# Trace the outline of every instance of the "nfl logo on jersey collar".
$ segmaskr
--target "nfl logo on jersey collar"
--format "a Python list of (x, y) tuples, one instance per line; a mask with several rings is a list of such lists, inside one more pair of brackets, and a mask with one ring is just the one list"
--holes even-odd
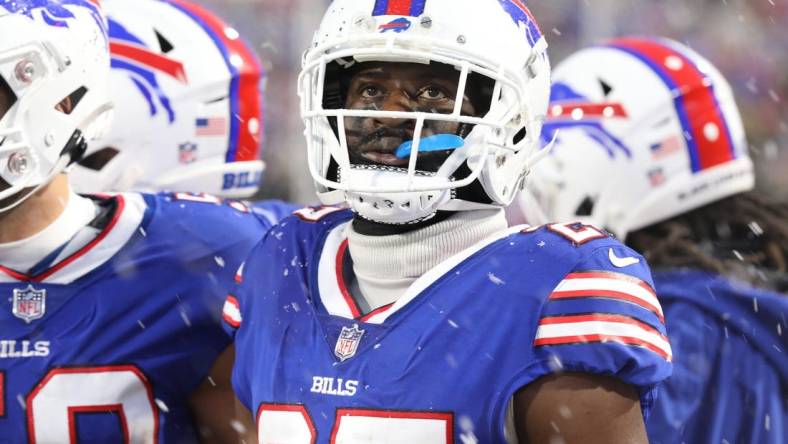
[(29, 323), (44, 316), (46, 307), (46, 289), (37, 290), (30, 285), (23, 289), (13, 289), (13, 296), (12, 311), (13, 315)]
[(355, 324), (351, 327), (343, 327), (337, 340), (334, 351), (335, 354), (342, 362), (352, 357), (356, 354), (361, 338), (366, 331), (359, 329), (357, 324)]

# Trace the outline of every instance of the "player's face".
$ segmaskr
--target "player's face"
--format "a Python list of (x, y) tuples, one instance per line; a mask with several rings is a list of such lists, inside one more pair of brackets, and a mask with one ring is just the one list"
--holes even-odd
[(11, 107), (15, 100), (13, 93), (2, 78), (0, 78), (0, 120)]
[[(459, 80), (459, 72), (451, 66), (433, 64), (429, 65), (412, 63), (390, 63), (377, 62), (363, 64), (350, 81), (345, 105), (346, 109), (422, 112), (448, 114), (453, 113)], [(345, 117), (347, 141), (351, 163), (371, 163), (402, 167), (408, 165), (408, 158), (399, 158), (393, 153), (401, 144), (413, 139), (416, 120), (412, 119), (378, 118), (373, 117)], [(457, 122), (425, 120), (421, 139), (438, 134), (457, 134), (461, 126)], [(476, 115), (475, 109), (468, 97), (463, 98), (462, 115)], [(420, 153), (419, 162), (433, 156), (446, 157), (446, 153)]]

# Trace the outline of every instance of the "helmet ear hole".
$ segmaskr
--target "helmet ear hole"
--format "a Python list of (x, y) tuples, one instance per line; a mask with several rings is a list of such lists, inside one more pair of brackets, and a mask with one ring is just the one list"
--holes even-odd
[(96, 171), (102, 170), (119, 152), (116, 148), (110, 147), (104, 147), (80, 160), (78, 164), (83, 167)]
[(578, 207), (575, 212), (575, 216), (591, 216), (595, 205), (594, 200), (590, 196), (586, 196), (585, 198)]
[(520, 142), (526, 137), (527, 133), (527, 129), (523, 126), (513, 137), (513, 145), (517, 145)]
[(62, 100), (55, 106), (55, 109), (65, 114), (70, 115), (84, 97), (88, 90), (83, 85), (75, 90)]

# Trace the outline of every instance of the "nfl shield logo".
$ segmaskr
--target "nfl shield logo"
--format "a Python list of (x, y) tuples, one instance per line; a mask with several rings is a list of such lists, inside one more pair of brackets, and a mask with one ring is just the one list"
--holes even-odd
[(46, 289), (38, 290), (34, 289), (31, 285), (24, 289), (13, 289), (13, 304), (12, 309), (13, 315), (29, 323), (44, 316), (46, 305)]
[(345, 361), (355, 355), (361, 338), (365, 331), (359, 329), (357, 325), (354, 324), (351, 328), (343, 327), (341, 331), (334, 350), (335, 354), (341, 361)]
[(179, 144), (178, 148), (179, 150), (179, 162), (183, 164), (187, 164), (195, 162), (198, 158), (197, 145), (190, 142)]

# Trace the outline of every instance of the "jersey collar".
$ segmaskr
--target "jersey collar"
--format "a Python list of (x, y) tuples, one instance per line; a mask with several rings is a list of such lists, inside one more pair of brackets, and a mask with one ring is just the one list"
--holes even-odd
[(128, 241), (137, 230), (142, 222), (145, 214), (146, 205), (142, 196), (138, 194), (118, 194), (118, 195), (104, 197), (113, 201), (115, 208), (109, 220), (97, 236), (83, 247), (36, 274), (27, 274), (0, 265), (0, 283), (31, 282), (54, 284), (68, 284), (88, 274), (112, 258)]
[(523, 230), (527, 226), (517, 226), (498, 232), (438, 264), (416, 280), (395, 303), (381, 307), (366, 314), (362, 314), (349, 291), (344, 278), (353, 271), (345, 269), (345, 256), (347, 248), (347, 229), (350, 222), (346, 222), (335, 227), (329, 232), (323, 244), (318, 264), (317, 277), (318, 297), (324, 308), (329, 314), (372, 324), (382, 324), (390, 317), (402, 309), (429, 287), (445, 276), (453, 269), (476, 253), (497, 241)]

